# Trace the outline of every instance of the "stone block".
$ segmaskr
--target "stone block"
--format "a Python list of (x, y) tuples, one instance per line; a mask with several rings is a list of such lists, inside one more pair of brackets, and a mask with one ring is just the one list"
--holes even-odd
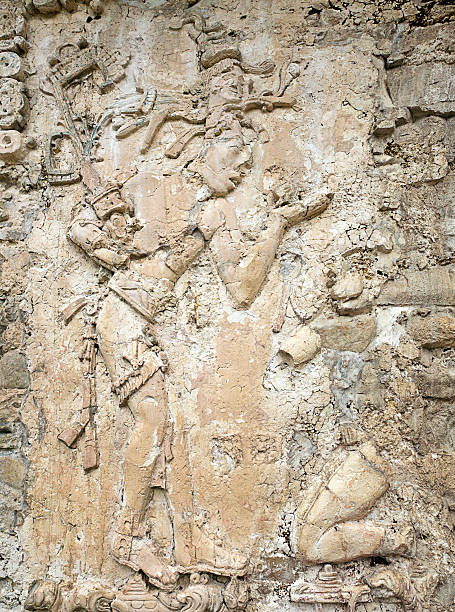
[(29, 385), (29, 375), (25, 357), (15, 349), (5, 354), (0, 360), (0, 387), (4, 389), (26, 389)]
[(436, 305), (440, 306), (449, 305), (455, 305), (455, 271), (449, 267), (438, 267), (420, 271), (410, 271), (404, 272), (402, 276), (396, 280), (390, 281), (385, 284), (377, 300), (378, 305), (389, 305), (404, 306), (408, 305), (431, 306)]
[(349, 272), (336, 282), (331, 291), (332, 298), (338, 301), (342, 301), (352, 299), (357, 297), (363, 292), (363, 280), (361, 275), (356, 272)]
[(441, 315), (430, 315), (426, 317), (414, 316), (409, 320), (407, 328), (408, 332), (418, 345), (428, 349), (453, 347), (455, 344), (455, 317), (448, 315), (439, 314)]
[(7, 454), (9, 455), (0, 456), (0, 480), (6, 484), (19, 489), (22, 485), (26, 474), (26, 466), (23, 457)]
[(387, 81), (392, 100), (396, 106), (407, 107), (415, 111), (425, 112), (445, 115), (455, 112), (455, 65), (442, 62), (429, 62), (414, 66), (403, 65), (392, 69), (388, 72)]
[(424, 397), (428, 397), (440, 399), (451, 399), (455, 398), (455, 369), (433, 366), (432, 368), (421, 372), (417, 375), (417, 384), (421, 393)]
[(341, 351), (346, 351), (361, 352), (365, 350), (374, 337), (376, 330), (376, 320), (374, 316), (368, 315), (360, 315), (351, 319), (345, 317), (321, 318), (314, 321), (311, 326), (319, 335), (321, 339), (323, 347)]

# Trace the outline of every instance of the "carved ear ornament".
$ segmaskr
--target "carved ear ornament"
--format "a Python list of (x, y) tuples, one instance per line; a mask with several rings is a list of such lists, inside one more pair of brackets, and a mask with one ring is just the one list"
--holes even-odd
[(78, 159), (78, 145), (72, 133), (68, 131), (58, 131), (50, 134), (45, 152), (45, 164), (47, 177), (50, 184), (55, 185), (64, 185), (74, 183), (80, 181), (80, 168), (76, 168), (73, 163), (63, 167), (58, 167), (55, 158), (55, 146), (58, 141), (65, 138), (70, 140), (73, 150), (73, 160)]

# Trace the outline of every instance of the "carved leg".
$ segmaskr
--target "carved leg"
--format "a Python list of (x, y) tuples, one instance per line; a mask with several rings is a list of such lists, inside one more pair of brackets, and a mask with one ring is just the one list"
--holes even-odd
[(413, 540), (413, 532), (407, 527), (395, 532), (382, 525), (369, 521), (358, 522), (365, 517), (378, 499), (384, 494), (388, 487), (388, 482), (384, 470), (385, 466), (372, 445), (367, 442), (357, 451), (351, 453), (330, 479), (326, 486), (322, 489), (304, 516), (298, 518), (297, 525), (298, 550), (306, 564), (324, 563), (339, 563), (373, 555), (406, 554)]
[[(154, 483), (153, 478), (158, 459), (162, 459), (163, 443), (165, 439), (168, 421), (168, 404), (163, 372), (158, 368), (128, 399), (128, 405), (135, 419), (135, 425), (125, 453), (123, 497), (123, 505), (116, 522), (112, 553), (118, 562), (137, 570), (142, 570), (156, 586), (163, 587), (176, 581), (176, 573), (168, 567), (167, 563), (158, 556), (151, 542), (146, 538), (143, 523), (144, 515), (150, 499), (153, 484), (162, 486), (162, 482)], [(145, 321), (115, 295), (110, 294), (104, 302), (97, 325), (101, 351), (112, 380), (115, 381), (131, 372), (131, 366), (125, 361), (124, 356), (130, 354), (133, 340), (142, 330)]]
[(164, 586), (175, 583), (177, 576), (157, 554), (151, 542), (145, 538), (143, 527), (144, 514), (150, 500), (155, 468), (163, 446), (168, 418), (167, 396), (162, 372), (158, 370), (129, 400), (128, 404), (135, 419), (135, 426), (125, 454), (124, 483), (124, 507), (117, 521), (113, 550), (114, 557), (121, 563), (144, 572), (155, 585)]
[(207, 533), (196, 525), (193, 525), (193, 539), (194, 551), (196, 563), (191, 567), (185, 570), (210, 572), (226, 576), (235, 576), (244, 575), (247, 571), (248, 560), (246, 556), (239, 552), (232, 549), (225, 542), (213, 535)]

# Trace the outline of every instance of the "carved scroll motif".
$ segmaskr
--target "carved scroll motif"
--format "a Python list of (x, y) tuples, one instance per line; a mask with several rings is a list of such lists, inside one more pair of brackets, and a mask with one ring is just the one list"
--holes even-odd
[(227, 583), (212, 580), (207, 574), (194, 573), (177, 589), (169, 591), (150, 590), (139, 574), (130, 579), (119, 591), (115, 592), (102, 585), (89, 581), (75, 585), (57, 584), (50, 580), (38, 580), (33, 583), (25, 603), (25, 610), (32, 612), (135, 612), (143, 610), (152, 610), (156, 612), (223, 612), (244, 610), (248, 600), (248, 589), (244, 583), (240, 583), (235, 577)]

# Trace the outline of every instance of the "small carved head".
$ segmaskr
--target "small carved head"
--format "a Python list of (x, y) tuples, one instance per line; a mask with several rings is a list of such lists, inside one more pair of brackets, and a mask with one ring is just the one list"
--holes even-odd
[(241, 138), (232, 138), (228, 139), (218, 139), (213, 142), (199, 158), (189, 166), (189, 169), (194, 171), (200, 174), (206, 184), (215, 196), (224, 196), (234, 189), (240, 181), (242, 168), (248, 165), (251, 159), (251, 152), (248, 147), (244, 144)]
[(37, 612), (49, 612), (57, 609), (59, 594), (59, 588), (57, 584), (50, 580), (38, 580), (33, 582), (31, 586), (26, 600), (24, 606), (25, 610)]

